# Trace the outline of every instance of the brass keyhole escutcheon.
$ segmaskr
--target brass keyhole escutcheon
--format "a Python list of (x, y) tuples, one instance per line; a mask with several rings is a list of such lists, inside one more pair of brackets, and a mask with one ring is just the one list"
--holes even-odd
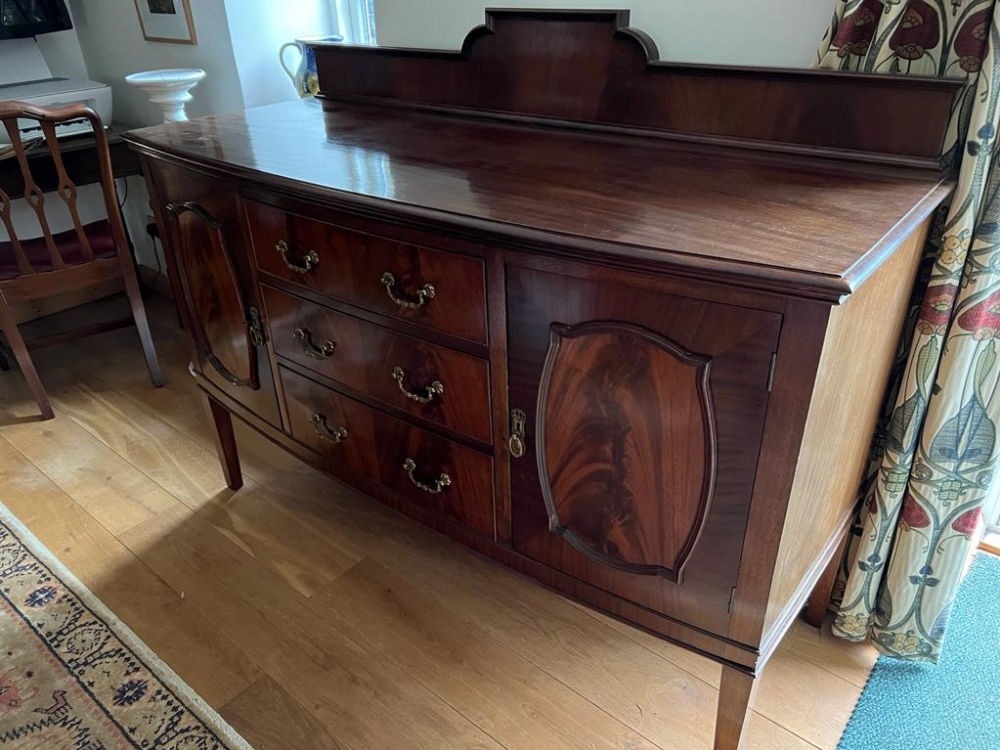
[(508, 445), (511, 457), (517, 459), (521, 458), (526, 454), (527, 450), (525, 430), (526, 420), (526, 414), (523, 410), (515, 409), (511, 413), (511, 432)]

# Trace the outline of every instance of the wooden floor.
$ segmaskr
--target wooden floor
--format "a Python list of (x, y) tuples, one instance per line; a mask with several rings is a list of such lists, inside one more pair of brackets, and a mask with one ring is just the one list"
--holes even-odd
[[(236, 494), (224, 486), (201, 403), (186, 369), (185, 348), (168, 303), (151, 304), (155, 338), (169, 385), (157, 391), (150, 386), (135, 333), (125, 330), (37, 353), (36, 359), (56, 412), (56, 420), (41, 423), (18, 370), (0, 374), (0, 499), (106, 604), (259, 750), (630, 749), (696, 750), (710, 747), (720, 670), (713, 663), (590, 611), (460, 547), (303, 466), (245, 428), (239, 432), (247, 486)], [(876, 656), (870, 647), (847, 645), (798, 622), (765, 672), (750, 729), (751, 749), (835, 748)]]

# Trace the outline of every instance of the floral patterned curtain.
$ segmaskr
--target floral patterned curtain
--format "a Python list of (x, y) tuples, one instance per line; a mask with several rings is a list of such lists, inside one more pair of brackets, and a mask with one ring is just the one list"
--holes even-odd
[(850, 641), (871, 638), (883, 653), (912, 660), (937, 661), (964, 564), (980, 529), (983, 506), (992, 496), (997, 459), (997, 423), (1000, 419), (998, 348), (1000, 330), (1000, 165), (996, 164), (1000, 118), (1000, 10), (993, 0), (837, 0), (833, 21), (818, 53), (817, 67), (876, 73), (967, 77), (967, 84), (953, 111), (948, 151), (960, 164), (958, 188), (929, 245), (913, 328), (901, 354), (899, 378), (875, 443), (871, 476), (863, 489), (864, 502), (845, 562), (846, 583), (833, 630)]

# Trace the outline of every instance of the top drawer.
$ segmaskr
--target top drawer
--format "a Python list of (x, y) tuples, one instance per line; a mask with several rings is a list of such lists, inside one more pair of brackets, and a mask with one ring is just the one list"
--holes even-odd
[(286, 281), (370, 310), (482, 344), (487, 344), (485, 278), (484, 265), (479, 259), (414, 246), (350, 230), (290, 213), (268, 205), (246, 201), (246, 211), (258, 267), (263, 271)]

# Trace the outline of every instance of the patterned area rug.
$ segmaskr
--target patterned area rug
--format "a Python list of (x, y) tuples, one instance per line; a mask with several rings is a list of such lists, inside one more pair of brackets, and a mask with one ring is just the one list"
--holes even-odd
[(243, 740), (77, 580), (0, 503), (0, 748), (15, 750), (114, 750), (123, 749), (190, 750), (252, 750)]

